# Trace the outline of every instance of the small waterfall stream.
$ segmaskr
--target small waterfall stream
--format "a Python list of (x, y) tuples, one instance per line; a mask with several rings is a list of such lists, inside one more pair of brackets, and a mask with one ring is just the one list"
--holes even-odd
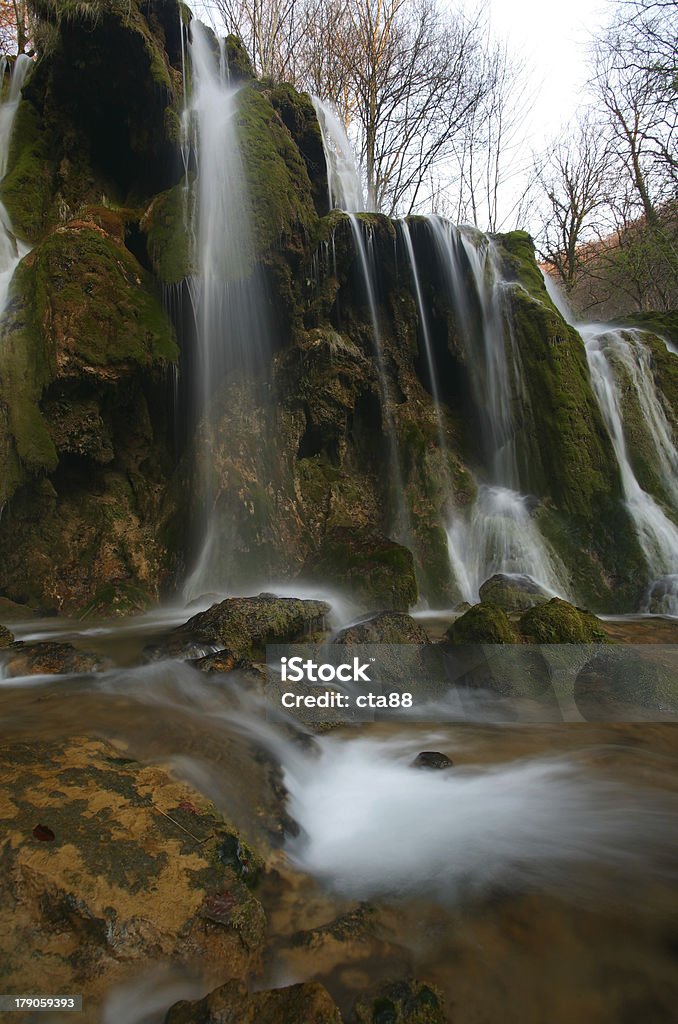
[(354, 213), (366, 210), (362, 186), (353, 151), (342, 122), (332, 106), (316, 96), (311, 96), (320, 128), (326, 160), (330, 210), (339, 209), (350, 213)]
[(230, 82), (223, 40), (216, 54), (213, 37), (199, 21), (191, 23), (190, 60), (194, 76), (187, 125), (197, 165), (197, 208), (193, 225), (193, 246), (197, 274), (190, 283), (196, 323), (198, 366), (196, 375), (197, 399), (203, 437), (194, 486), (198, 489), (202, 510), (198, 531), (198, 554), (183, 590), (188, 600), (208, 591), (224, 591), (229, 587), (230, 551), (230, 532), (219, 514), (219, 482), (214, 463), (218, 447), (217, 433), (225, 385), (235, 379), (250, 388), (269, 373), (270, 333), (265, 310), (265, 294), (256, 260), (251, 228), (252, 212), (238, 138), (238, 88)]
[(496, 573), (527, 575), (553, 594), (568, 595), (567, 571), (542, 536), (532, 514), (528, 497), (521, 492), (519, 460), (516, 448), (513, 409), (516, 393), (524, 405), (528, 402), (518, 350), (509, 326), (506, 303), (508, 284), (504, 282), (492, 240), (475, 229), (459, 228), (436, 215), (426, 218), (447, 291), (456, 315), (468, 366), (474, 405), (479, 419), (483, 449), (484, 467), (476, 498), (469, 511), (455, 516), (447, 525), (450, 560), (464, 601), (477, 602), (481, 583)]
[(585, 343), (593, 386), (612, 444), (619, 467), (626, 506), (636, 528), (637, 536), (646, 559), (651, 578), (642, 610), (678, 615), (678, 525), (668, 517), (658, 500), (640, 486), (629, 455), (625, 434), (622, 387), (630, 385), (637, 396), (645, 430), (651, 441), (657, 469), (667, 498), (671, 500), (674, 510), (678, 509), (678, 451), (649, 364), (649, 353), (642, 342), (642, 332), (628, 329), (608, 329), (594, 324), (577, 327)]
[[(6, 97), (0, 106), (0, 182), (4, 177), (7, 171), (11, 136), (15, 117), (21, 98), (21, 91), (32, 62), (28, 56), (21, 54), (16, 59), (10, 73), (10, 82)], [(30, 248), (15, 237), (10, 218), (4, 205), (0, 200), (0, 312), (4, 310), (7, 300), (9, 286), (16, 267)], [(8, 69), (8, 63), (5, 57), (0, 62), (0, 82), (3, 82)]]

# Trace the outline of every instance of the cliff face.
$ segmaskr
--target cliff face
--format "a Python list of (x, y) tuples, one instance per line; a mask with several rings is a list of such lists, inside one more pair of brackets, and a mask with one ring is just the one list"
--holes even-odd
[[(208, 458), (218, 477), (218, 511), (229, 532), (232, 555), (227, 583), (232, 589), (256, 580), (302, 576), (343, 584), (362, 564), (407, 577), (409, 556), (383, 540), (393, 532), (394, 485), (384, 424), (394, 427), (410, 547), (420, 588), (433, 606), (458, 600), (441, 522), (454, 506), (462, 511), (474, 498), (478, 411), (468, 395), (468, 357), (459, 341), (460, 326), (434, 275), (424, 226), (412, 220), (413, 240), (430, 308), (443, 403), (437, 416), (423, 359), (421, 327), (411, 280), (398, 252), (395, 223), (377, 215), (359, 215), (375, 254), (385, 382), (379, 379), (369, 310), (347, 216), (328, 210), (326, 171), (319, 129), (310, 100), (289, 87), (252, 82), (241, 60), (240, 137), (254, 211), (253, 233), (274, 331), (272, 361), (266, 385), (233, 374), (215, 390), (217, 431), (207, 451), (200, 414), (188, 401), (195, 336), (185, 278), (195, 269), (185, 219), (193, 204), (194, 166), (185, 178), (180, 153), (181, 62), (180, 7), (172, 0), (136, 3), (105, 4), (43, 5), (51, 43), (25, 85), (1, 192), (18, 236), (34, 245), (14, 276), (0, 350), (0, 593), (40, 608), (77, 611), (87, 607), (138, 608), (178, 583), (190, 549), (187, 524), (201, 515), (193, 484), (196, 463)], [(516, 344), (521, 352), (528, 395), (515, 395), (517, 441), (542, 528), (574, 571), (575, 590), (595, 606), (628, 605), (635, 596), (633, 578), (641, 557), (621, 503), (617, 470), (589, 383), (581, 340), (562, 320), (546, 295), (528, 237), (520, 233), (497, 239), (511, 293)], [(413, 587), (393, 584), (394, 605), (412, 603)], [(181, 384), (178, 410), (171, 386), (177, 366)], [(229, 40), (232, 67), (238, 63), (237, 41)]]

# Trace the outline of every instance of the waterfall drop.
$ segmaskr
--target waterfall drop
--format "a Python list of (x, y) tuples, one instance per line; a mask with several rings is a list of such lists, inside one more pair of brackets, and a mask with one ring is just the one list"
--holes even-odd
[[(21, 99), (21, 90), (32, 63), (27, 55), (22, 54), (17, 57), (11, 72), (9, 88), (6, 97), (0, 105), (0, 182), (7, 172), (10, 145), (15, 116)], [(9, 286), (16, 267), (30, 249), (15, 237), (10, 218), (4, 205), (0, 200), (0, 314), (4, 309), (7, 301)], [(0, 63), (0, 82), (4, 81), (8, 62), (4, 57)]]
[(216, 466), (220, 451), (219, 419), (227, 400), (225, 387), (234, 385), (250, 395), (265, 384), (270, 362), (270, 330), (266, 312), (266, 296), (256, 257), (251, 227), (252, 212), (238, 135), (238, 88), (230, 82), (223, 40), (216, 52), (214, 38), (200, 22), (192, 22), (189, 53), (194, 78), (187, 123), (197, 167), (197, 191), (192, 240), (196, 272), (190, 283), (197, 338), (196, 404), (202, 441), (194, 483), (202, 510), (197, 539), (198, 554), (183, 590), (188, 600), (208, 591), (224, 592), (232, 582), (231, 534), (226, 518), (219, 513), (220, 483)]
[(330, 209), (340, 209), (350, 213), (354, 213), (366, 210), (362, 186), (354, 155), (343, 124), (332, 106), (316, 96), (311, 96), (320, 128), (326, 160)]

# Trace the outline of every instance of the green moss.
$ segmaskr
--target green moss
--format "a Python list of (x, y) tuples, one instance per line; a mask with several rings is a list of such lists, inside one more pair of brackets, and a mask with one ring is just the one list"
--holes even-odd
[(317, 220), (307, 168), (291, 135), (265, 95), (253, 87), (245, 87), (240, 94), (239, 121), (240, 140), (243, 162), (248, 178), (256, 251), (265, 253), (285, 239), (290, 241), (299, 235), (299, 231), (309, 233), (315, 230)]
[(148, 249), (155, 273), (163, 284), (177, 284), (192, 273), (190, 235), (187, 226), (191, 213), (194, 200), (193, 189), (182, 182), (155, 197), (141, 220), (141, 228), (146, 232)]
[(453, 644), (514, 644), (520, 642), (517, 634), (503, 609), (490, 604), (477, 604), (472, 607), (453, 623), (448, 630), (446, 636)]
[(371, 610), (406, 610), (417, 601), (418, 591), (412, 553), (406, 548), (366, 528), (337, 527), (325, 537), (320, 548), (305, 565), (302, 575), (307, 579), (339, 587), (362, 606)]
[(554, 598), (548, 603), (533, 607), (524, 613), (519, 621), (519, 627), (522, 634), (532, 643), (547, 644), (582, 643), (607, 643), (608, 639), (602, 625), (596, 617), (558, 598)]
[(0, 197), (8, 210), (14, 229), (20, 237), (33, 242), (44, 229), (54, 185), (54, 156), (39, 113), (31, 103), (25, 100), (19, 104), (15, 118), (8, 159), (7, 171), (0, 187)]
[(254, 78), (254, 72), (252, 66), (251, 60), (240, 38), (233, 34), (229, 34), (225, 40), (225, 53), (228, 67), (229, 75), (232, 81), (236, 82), (247, 81)]

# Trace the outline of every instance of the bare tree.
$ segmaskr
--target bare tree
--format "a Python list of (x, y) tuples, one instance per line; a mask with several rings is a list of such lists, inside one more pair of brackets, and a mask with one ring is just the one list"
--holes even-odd
[(566, 140), (554, 144), (536, 169), (537, 181), (543, 196), (544, 215), (538, 245), (540, 257), (556, 271), (566, 291), (571, 292), (589, 252), (585, 244), (604, 234), (601, 221), (594, 222), (594, 214), (601, 214), (609, 199), (610, 154), (605, 145), (601, 145), (599, 127), (589, 113), (585, 113)]

